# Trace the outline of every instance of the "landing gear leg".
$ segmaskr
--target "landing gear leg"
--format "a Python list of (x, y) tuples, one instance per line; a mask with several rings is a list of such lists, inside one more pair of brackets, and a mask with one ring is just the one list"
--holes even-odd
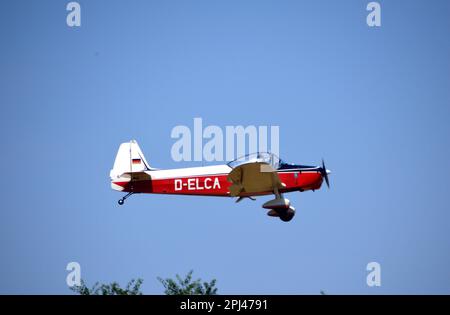
[(132, 195), (133, 194), (135, 193), (133, 192), (129, 192), (129, 193), (125, 195), (125, 196), (118, 200), (118, 204), (121, 205), (123, 205), (126, 199)]
[(274, 190), (274, 194), (277, 200), (278, 199), (282, 199), (284, 198), (282, 193), (279, 192), (278, 187), (275, 187)]

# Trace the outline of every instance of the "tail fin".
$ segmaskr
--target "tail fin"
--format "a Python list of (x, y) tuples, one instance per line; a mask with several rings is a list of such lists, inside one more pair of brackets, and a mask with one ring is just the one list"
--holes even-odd
[(110, 173), (110, 176), (112, 180), (119, 178), (122, 174), (126, 173), (141, 172), (149, 170), (152, 170), (145, 158), (139, 146), (135, 140), (131, 140), (130, 142), (122, 143), (120, 146), (116, 156), (113, 168)]

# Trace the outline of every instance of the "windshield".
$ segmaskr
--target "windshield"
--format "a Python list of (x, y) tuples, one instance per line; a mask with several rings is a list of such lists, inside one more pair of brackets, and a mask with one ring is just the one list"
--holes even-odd
[(284, 163), (278, 156), (272, 153), (266, 152), (257, 152), (259, 153), (254, 153), (243, 156), (228, 163), (227, 165), (233, 168), (246, 163), (251, 163), (259, 162), (266, 163), (270, 165), (275, 169), (278, 169), (279, 165), (283, 163)]

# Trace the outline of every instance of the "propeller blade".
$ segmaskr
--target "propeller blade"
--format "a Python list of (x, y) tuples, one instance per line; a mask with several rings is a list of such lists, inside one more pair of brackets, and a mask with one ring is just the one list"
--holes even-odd
[(321, 174), (322, 176), (325, 180), (327, 187), (330, 188), (329, 178), (328, 177), (328, 173), (323, 159), (322, 158), (322, 163)]

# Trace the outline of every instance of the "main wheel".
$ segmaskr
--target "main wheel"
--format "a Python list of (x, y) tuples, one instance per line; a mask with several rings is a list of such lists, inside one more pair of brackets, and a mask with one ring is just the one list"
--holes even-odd
[(284, 222), (288, 222), (291, 221), (294, 216), (295, 215), (286, 214), (282, 214), (284, 215), (280, 215), (280, 219)]
[(295, 214), (295, 209), (292, 207), (290, 207), (287, 211), (280, 214), (280, 219), (285, 222), (287, 222), (291, 221)]
[(119, 205), (123, 205), (124, 204), (124, 200), (123, 199), (119, 199), (118, 202)]

